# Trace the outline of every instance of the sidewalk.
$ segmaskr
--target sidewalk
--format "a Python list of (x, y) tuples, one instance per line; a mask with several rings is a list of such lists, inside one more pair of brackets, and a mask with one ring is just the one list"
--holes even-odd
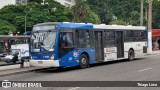
[(154, 50), (156, 51), (152, 51), (153, 56), (155, 54), (160, 54), (160, 50)]
[[(14, 69), (4, 70), (0, 70), (0, 77), (3, 76), (12, 75), (17, 74), (30, 72), (34, 70), (43, 69), (39, 67), (29, 67), (27, 68), (20, 68)], [(160, 54), (160, 50), (155, 50), (157, 51), (153, 51), (152, 54), (152, 55), (159, 54)]]

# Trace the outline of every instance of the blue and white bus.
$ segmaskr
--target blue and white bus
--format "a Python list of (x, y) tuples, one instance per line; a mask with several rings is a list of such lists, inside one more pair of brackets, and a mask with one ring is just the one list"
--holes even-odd
[(30, 64), (31, 66), (52, 67), (67, 67), (80, 66), (81, 68), (85, 68), (89, 67), (90, 64), (104, 62), (116, 60), (125, 59), (133, 60), (135, 58), (133, 57), (142, 56), (147, 52), (147, 38), (146, 27), (140, 26), (132, 26), (110, 25), (98, 25), (79, 23), (57, 22), (59, 23), (53, 22), (49, 22), (47, 23), (42, 23), (35, 25), (34, 24), (31, 40), (31, 57)]

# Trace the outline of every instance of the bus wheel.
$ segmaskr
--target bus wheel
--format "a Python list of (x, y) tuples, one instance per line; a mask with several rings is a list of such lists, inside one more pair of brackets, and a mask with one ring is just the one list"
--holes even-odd
[(130, 61), (134, 59), (134, 51), (130, 49), (128, 53), (128, 60)]
[(84, 54), (82, 54), (80, 58), (80, 62), (79, 60), (80, 64), (80, 68), (85, 68), (89, 67), (89, 62), (88, 57)]

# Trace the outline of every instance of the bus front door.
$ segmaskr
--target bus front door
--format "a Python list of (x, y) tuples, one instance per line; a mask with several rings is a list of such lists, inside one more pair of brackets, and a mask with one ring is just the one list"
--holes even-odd
[(103, 35), (103, 31), (96, 31), (94, 32), (95, 36), (95, 51), (96, 61), (100, 61), (104, 60), (104, 55), (103, 42), (103, 37), (102, 39)]
[(124, 46), (123, 35), (123, 31), (116, 31), (117, 43), (117, 58), (123, 58), (124, 56)]

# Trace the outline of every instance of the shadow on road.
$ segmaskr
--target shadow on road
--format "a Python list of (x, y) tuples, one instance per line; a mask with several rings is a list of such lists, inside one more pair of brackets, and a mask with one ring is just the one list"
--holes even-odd
[[(70, 67), (62, 68), (56, 68), (52, 67), (48, 68), (44, 68), (35, 70), (32, 72), (41, 73), (58, 73), (71, 71), (78, 70), (86, 70), (84, 69), (80, 69), (80, 67), (78, 66), (74, 67)], [(90, 68), (94, 67), (98, 67), (106, 65), (110, 65), (122, 63), (128, 63), (133, 62), (139, 60), (146, 60), (143, 58), (137, 58), (131, 61), (125, 60), (127, 59), (122, 60), (112, 61), (100, 63), (92, 64), (91, 63)], [(88, 67), (87, 69), (89, 69)]]

